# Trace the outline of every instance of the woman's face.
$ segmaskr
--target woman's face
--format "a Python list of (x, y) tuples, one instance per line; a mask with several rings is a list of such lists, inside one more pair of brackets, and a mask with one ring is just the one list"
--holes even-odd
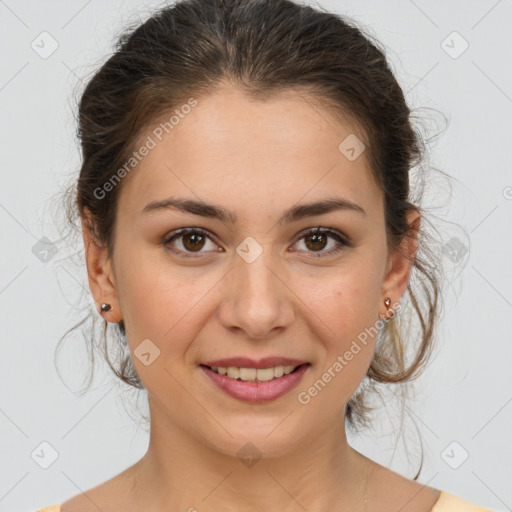
[[(404, 265), (388, 266), (383, 196), (371, 177), (366, 156), (350, 139), (339, 148), (344, 139), (356, 135), (352, 127), (341, 123), (294, 91), (263, 101), (253, 101), (233, 87), (227, 86), (199, 100), (161, 140), (156, 137), (158, 122), (140, 138), (142, 145), (151, 137), (156, 144), (125, 179), (119, 199), (112, 264), (104, 267), (112, 282), (111, 290), (105, 284), (96, 296), (99, 302), (111, 302), (115, 309), (106, 319), (119, 322), (114, 311), (122, 312), (134, 365), (149, 394), (152, 422), (164, 429), (176, 428), (218, 450), (234, 455), (249, 441), (266, 455), (285, 454), (327, 429), (338, 429), (343, 425), (344, 407), (368, 369), (375, 347), (374, 326), (379, 327), (379, 313), (385, 313), (384, 296), (397, 302), (406, 286), (408, 268)], [(272, 357), (296, 360), (290, 366), (305, 363), (300, 372), (258, 385), (215, 374), (203, 367), (204, 363), (241, 356), (253, 360), (233, 366), (254, 367), (259, 359)], [(352, 203), (358, 207), (301, 208), (328, 200)], [(170, 199), (190, 206), (186, 210), (155, 205)], [(317, 227), (330, 231), (314, 235), (311, 230)], [(282, 366), (279, 361), (262, 366)], [(244, 375), (254, 378), (254, 373), (243, 371)], [(185, 227), (190, 233), (176, 234)]]

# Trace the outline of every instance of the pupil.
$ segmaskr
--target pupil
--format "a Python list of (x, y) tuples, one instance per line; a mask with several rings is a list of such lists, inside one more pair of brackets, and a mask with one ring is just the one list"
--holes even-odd
[[(306, 236), (306, 245), (308, 245), (308, 248), (313, 248), (322, 249), (326, 246), (325, 245), (326, 238), (324, 234), (315, 234), (311, 235)], [(307, 241), (312, 239), (313, 241), (313, 245), (318, 244), (320, 240), (320, 247), (316, 246), (317, 247), (309, 247), (309, 245)], [(323, 240), (320, 239), (324, 238), (323, 239)]]
[[(184, 236), (184, 244), (187, 249), (191, 249), (192, 250), (197, 249), (201, 249), (202, 247), (201, 242), (205, 243), (204, 242), (204, 238), (203, 235), (195, 233), (191, 233), (193, 234), (188, 234)], [(193, 239), (192, 244), (187, 243), (192, 239)]]

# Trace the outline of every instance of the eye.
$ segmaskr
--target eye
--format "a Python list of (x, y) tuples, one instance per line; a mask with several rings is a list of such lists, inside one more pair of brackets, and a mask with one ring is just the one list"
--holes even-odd
[[(171, 237), (166, 237), (163, 241), (163, 245), (167, 247), (172, 252), (184, 257), (196, 257), (192, 254), (194, 253), (208, 252), (200, 250), (205, 246), (206, 239), (211, 241), (214, 247), (213, 250), (220, 252), (222, 251), (212, 240), (207, 231), (200, 228), (184, 228), (174, 232)], [(182, 248), (177, 249), (170, 245), (173, 242), (178, 239), (182, 239), (179, 244)]]
[[(312, 252), (312, 257), (318, 257), (327, 256), (340, 252), (345, 246), (349, 247), (352, 245), (348, 239), (336, 231), (326, 228), (316, 227), (318, 228), (311, 229), (302, 234), (299, 242), (303, 240), (306, 247), (306, 252)], [(336, 243), (331, 244), (331, 249), (327, 250), (322, 250), (328, 245), (328, 238), (334, 239)]]
[[(194, 253), (200, 254), (207, 252), (202, 250), (205, 246), (207, 241), (211, 242), (212, 246), (210, 250), (217, 252), (224, 252), (212, 239), (209, 233), (205, 230), (201, 228), (183, 228), (172, 233), (162, 241), (163, 245), (170, 251), (183, 257), (196, 257)], [(328, 256), (339, 252), (345, 247), (351, 247), (352, 245), (349, 239), (333, 229), (317, 227), (302, 233), (302, 235), (296, 243), (304, 240), (305, 251), (312, 253), (311, 257), (317, 257)], [(330, 239), (335, 241), (329, 250), (323, 250), (329, 245), (328, 240)], [(177, 240), (180, 240), (177, 248), (173, 243)]]

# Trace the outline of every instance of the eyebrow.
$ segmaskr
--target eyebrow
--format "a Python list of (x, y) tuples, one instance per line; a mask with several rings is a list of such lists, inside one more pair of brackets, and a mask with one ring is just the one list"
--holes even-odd
[[(234, 213), (222, 207), (216, 205), (189, 199), (181, 199), (171, 197), (163, 200), (152, 201), (141, 210), (143, 214), (151, 212), (173, 209), (183, 212), (220, 220), (225, 223), (233, 224), (237, 222), (237, 215)], [(341, 210), (358, 212), (366, 216), (366, 211), (359, 205), (349, 200), (342, 198), (334, 197), (314, 202), (293, 206), (282, 215), (278, 222), (280, 224), (293, 222), (307, 217), (319, 215)]]

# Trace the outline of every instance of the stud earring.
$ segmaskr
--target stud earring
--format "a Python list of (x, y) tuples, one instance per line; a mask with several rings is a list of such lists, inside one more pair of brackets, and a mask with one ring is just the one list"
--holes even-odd
[(101, 303), (101, 312), (107, 312), (111, 310), (112, 308), (112, 306), (111, 305), (107, 303), (103, 303), (102, 305)]
[[(384, 299), (384, 303), (389, 313), (388, 318), (392, 318), (394, 316), (394, 312), (390, 307), (391, 302), (391, 298), (387, 297)], [(382, 319), (383, 319), (387, 316), (382, 314), (381, 314), (378, 316)]]

